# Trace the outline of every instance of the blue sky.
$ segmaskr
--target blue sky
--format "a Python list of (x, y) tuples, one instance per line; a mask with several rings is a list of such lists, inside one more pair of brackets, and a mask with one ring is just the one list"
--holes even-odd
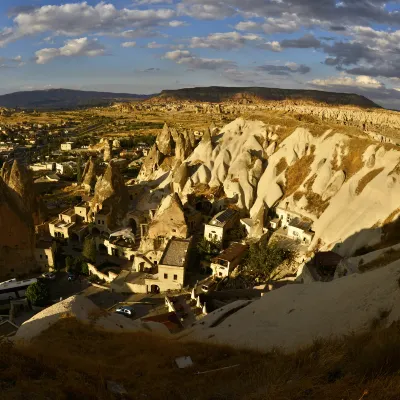
[(65, 87), (79, 89), (139, 93), (154, 93), (167, 89), (195, 86), (223, 85), (228, 86), (258, 86), (313, 89), (361, 93), (388, 107), (400, 109), (400, 1), (366, 0), (159, 0), (69, 1), (47, 0), (1, 0), (0, 5), (0, 95), (14, 91)]

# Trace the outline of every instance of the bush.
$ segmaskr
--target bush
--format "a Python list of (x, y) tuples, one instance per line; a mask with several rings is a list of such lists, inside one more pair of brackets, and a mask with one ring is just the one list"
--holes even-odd
[(43, 306), (47, 305), (50, 299), (50, 293), (48, 288), (46, 284), (42, 282), (38, 281), (38, 282), (32, 284), (27, 288), (26, 292), (26, 296), (32, 305), (39, 306)]

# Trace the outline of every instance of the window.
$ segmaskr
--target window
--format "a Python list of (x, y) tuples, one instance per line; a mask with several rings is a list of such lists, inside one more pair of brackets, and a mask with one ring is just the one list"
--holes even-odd
[(99, 219), (98, 222), (99, 226), (101, 223), (101, 221)]
[(42, 254), (40, 254), (40, 258), (42, 259)]
[(212, 239), (212, 233), (209, 233), (209, 238)]
[(164, 273), (164, 279), (168, 279), (168, 274)]
[(104, 224), (104, 219), (102, 222), (103, 226)]
[(178, 277), (175, 273), (174, 278), (175, 281), (178, 280)]

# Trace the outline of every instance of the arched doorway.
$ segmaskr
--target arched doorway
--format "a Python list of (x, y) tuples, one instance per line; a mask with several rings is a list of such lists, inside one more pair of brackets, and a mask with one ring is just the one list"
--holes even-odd
[(158, 285), (151, 285), (151, 293), (158, 294), (160, 293), (160, 289)]

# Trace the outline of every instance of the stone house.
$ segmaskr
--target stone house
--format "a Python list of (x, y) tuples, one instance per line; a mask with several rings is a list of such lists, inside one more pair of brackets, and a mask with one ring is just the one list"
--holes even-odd
[(55, 259), (56, 243), (51, 241), (40, 240), (36, 242), (35, 253), (35, 258), (36, 262), (40, 265), (41, 269), (47, 270), (50, 268), (54, 268), (55, 264)]
[(287, 234), (289, 238), (300, 241), (305, 244), (310, 244), (314, 236), (314, 232), (311, 231), (311, 223), (296, 217), (290, 221), (287, 228), (288, 230)]
[(238, 211), (231, 209), (227, 209), (222, 211), (217, 214), (211, 219), (209, 223), (205, 224), (204, 233), (204, 238), (209, 241), (224, 242), (226, 232), (239, 224), (239, 215)]
[(180, 290), (184, 287), (185, 277), (185, 272), (188, 264), (191, 241), (190, 239), (184, 239), (172, 238), (168, 243), (165, 249), (158, 265), (158, 272), (150, 278), (145, 279), (145, 283), (147, 286), (148, 291), (157, 293), (172, 290)]
[[(82, 203), (76, 207), (68, 209), (59, 214), (59, 217), (49, 223), (49, 231), (51, 236), (55, 238), (68, 239), (77, 241), (82, 242), (84, 238), (87, 234), (88, 226), (86, 222), (88, 217), (83, 214), (83, 208)], [(80, 210), (82, 213), (81, 215)]]
[(238, 243), (232, 243), (229, 247), (221, 252), (218, 256), (214, 257), (211, 261), (211, 267), (214, 276), (221, 278), (228, 277), (232, 271), (236, 268), (245, 255), (249, 246)]
[(72, 150), (74, 146), (74, 142), (66, 142), (61, 144), (61, 150), (64, 151), (70, 151)]

